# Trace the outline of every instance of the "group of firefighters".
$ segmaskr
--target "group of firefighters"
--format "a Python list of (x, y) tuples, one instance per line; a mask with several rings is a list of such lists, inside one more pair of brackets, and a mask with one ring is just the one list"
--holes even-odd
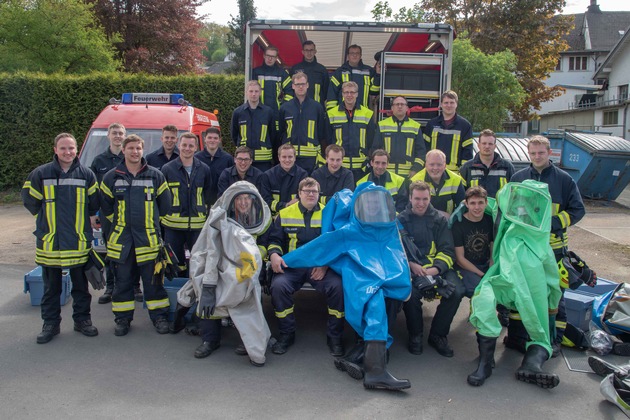
[[(144, 157), (144, 140), (115, 122), (108, 129), (109, 146), (87, 169), (78, 162), (76, 138), (65, 132), (54, 138), (54, 160), (33, 170), (21, 192), (25, 207), (36, 217), (36, 262), (43, 267), (44, 294), (41, 307), (44, 324), (36, 342), (45, 344), (60, 332), (60, 301), (62, 269), (71, 270), (74, 329), (89, 337), (99, 334), (90, 317), (91, 298), (85, 268), (99, 258), (92, 249), (92, 229), (101, 227), (107, 248), (106, 285), (98, 303), (112, 302), (116, 336), (125, 336), (130, 330), (136, 300), (144, 300), (157, 333), (177, 333), (186, 327), (184, 317), (195, 302), (202, 342), (193, 355), (205, 358), (220, 346), (220, 317), (232, 316), (244, 342), (234, 351), (250, 357), (251, 364), (262, 367), (269, 335), (260, 304), (260, 288), (268, 289), (278, 324), (278, 334), (270, 349), (275, 354), (285, 354), (296, 339), (293, 294), (307, 282), (326, 296), (328, 309), (327, 344), (337, 367), (355, 378), (363, 378), (366, 388), (405, 389), (410, 384), (387, 373), (385, 350), (392, 342), (387, 330), (402, 308), (406, 318), (409, 352), (418, 356), (424, 349), (422, 299), (440, 298), (427, 341), (444, 358), (455, 354), (447, 339), (452, 321), (464, 296), (471, 298), (480, 352), (479, 368), (468, 377), (469, 384), (479, 386), (492, 373), (494, 344), (499, 334), (487, 317), (488, 310), (508, 331), (504, 344), (526, 354), (517, 378), (546, 388), (558, 385), (558, 377), (542, 371), (542, 364), (559, 350), (567, 320), (558, 280), (556, 302), (534, 302), (547, 308), (555, 326), (540, 318), (540, 307), (517, 309), (523, 297), (497, 292), (489, 298), (486, 272), (500, 277), (493, 250), (496, 227), (488, 203), (515, 181), (527, 187), (510, 190), (510, 199), (525, 191), (536, 192), (527, 179), (547, 184), (551, 202), (548, 251), (560, 262), (567, 248), (566, 229), (584, 216), (584, 207), (577, 186), (570, 176), (550, 162), (550, 142), (542, 136), (533, 136), (527, 145), (532, 165), (518, 172), (496, 152), (496, 135), (489, 129), (479, 135), (479, 153), (473, 157), (471, 125), (457, 113), (458, 94), (450, 90), (441, 95), (441, 114), (422, 126), (410, 117), (406, 98), (399, 96), (391, 100), (391, 116), (377, 123), (367, 105), (370, 95), (379, 92), (378, 71), (362, 63), (360, 46), (348, 47), (348, 61), (330, 76), (315, 58), (315, 45), (307, 40), (303, 46), (304, 61), (288, 72), (276, 64), (278, 49), (266, 48), (264, 65), (253, 71), (254, 80), (245, 83), (246, 102), (234, 110), (231, 129), (235, 152), (232, 156), (221, 148), (221, 131), (211, 127), (204, 135), (204, 151), (198, 151), (199, 138), (169, 125), (163, 128), (162, 147)], [(172, 248), (178, 270), (192, 281), (179, 295), (174, 321), (168, 322), (170, 302), (163, 286), (165, 243)], [(360, 284), (362, 277), (372, 279), (366, 293), (378, 295), (378, 305), (352, 295), (349, 284)], [(346, 353), (344, 342), (345, 316), (357, 334), (354, 348)], [(366, 239), (337, 252), (342, 233)], [(371, 331), (365, 314), (373, 314), (383, 330)], [(256, 322), (243, 322), (243, 313), (256, 313)], [(511, 221), (528, 216), (522, 205)], [(345, 255), (348, 262), (341, 265), (334, 252)], [(273, 274), (266, 275), (262, 261), (268, 261)], [(246, 248), (231, 244), (230, 234)], [(527, 278), (524, 284), (537, 283), (537, 278)], [(309, 266), (302, 255), (314, 258)], [(302, 253), (293, 252), (312, 242)], [(474, 299), (485, 304), (479, 311)], [(373, 268), (374, 261), (387, 269)], [(546, 251), (535, 255), (543, 261)]]

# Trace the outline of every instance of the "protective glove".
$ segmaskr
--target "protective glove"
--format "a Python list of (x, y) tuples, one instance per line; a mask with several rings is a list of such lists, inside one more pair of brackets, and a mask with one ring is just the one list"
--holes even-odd
[(96, 290), (102, 290), (105, 286), (105, 279), (103, 273), (104, 265), (105, 263), (94, 249), (91, 249), (88, 255), (88, 259), (84, 267), (84, 272), (86, 277), (88, 281), (92, 286)]
[(428, 290), (432, 290), (436, 286), (436, 282), (432, 276), (414, 276), (412, 279), (412, 286), (421, 292), (424, 292)]
[(216, 303), (216, 285), (203, 285), (202, 292), (199, 303), (199, 313), (201, 318), (208, 319), (214, 314)]
[(102, 269), (101, 271), (95, 266), (91, 266), (88, 270), (84, 270), (86, 278), (92, 287), (96, 290), (102, 290), (105, 286), (105, 280)]
[(437, 294), (443, 298), (447, 299), (451, 296), (455, 289), (455, 285), (451, 282), (437, 275), (435, 278), (437, 285), (435, 289)]
[(468, 212), (468, 208), (466, 206), (464, 201), (463, 200), (453, 212), (450, 217), (448, 221), (448, 228), (451, 229), (456, 220), (459, 222), (463, 221), (462, 220), (463, 215)]
[(267, 261), (263, 270), (262, 269), (259, 278), (259, 280), (261, 287), (262, 292), (267, 295), (271, 294), (270, 290), (271, 282), (273, 278), (274, 273), (273, 272), (272, 266), (270, 261)]

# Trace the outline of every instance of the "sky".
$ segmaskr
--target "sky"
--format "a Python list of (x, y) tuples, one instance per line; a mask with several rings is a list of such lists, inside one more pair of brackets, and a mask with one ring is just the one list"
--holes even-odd
[[(253, 0), (257, 11), (257, 18), (262, 19), (309, 20), (367, 21), (372, 21), (371, 11), (378, 0), (301, 0), (292, 3), (278, 0)], [(200, 15), (206, 15), (205, 20), (225, 25), (231, 20), (231, 16), (236, 16), (238, 12), (237, 0), (210, 0), (198, 9)], [(630, 0), (597, 0), (601, 10), (606, 11), (630, 11)], [(584, 13), (590, 3), (590, 0), (567, 0), (564, 14)], [(417, 1), (411, 0), (387, 0), (394, 13), (402, 7), (409, 7)]]

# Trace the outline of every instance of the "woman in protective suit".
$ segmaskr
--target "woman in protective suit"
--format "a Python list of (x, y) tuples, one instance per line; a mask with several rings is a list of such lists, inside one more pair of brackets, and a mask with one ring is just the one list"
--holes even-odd
[(358, 363), (363, 362), (365, 388), (398, 390), (410, 388), (410, 381), (396, 379), (386, 369), (386, 350), (393, 341), (388, 332), (388, 322), (384, 299), (406, 300), (412, 291), (408, 264), (396, 223), (396, 214), (391, 194), (384, 188), (367, 181), (359, 185), (355, 191), (343, 190), (335, 194), (324, 210), (322, 224), (322, 235), (299, 248), (285, 255), (284, 260), (289, 267), (329, 266), (342, 275), (346, 319), (356, 332), (365, 340), (350, 352)]
[(190, 279), (178, 293), (178, 315), (183, 314), (198, 301), (197, 314), (200, 319), (200, 330), (203, 342), (195, 352), (195, 357), (200, 358), (207, 356), (220, 346), (221, 326), (221, 318), (230, 317), (238, 330), (250, 360), (254, 366), (263, 366), (265, 362), (265, 353), (271, 334), (263, 313), (261, 301), (261, 290), (258, 278), (262, 265), (261, 254), (253, 235), (259, 235), (267, 229), (271, 221), (270, 210), (253, 184), (246, 181), (239, 181), (229, 187), (213, 206), (198, 239), (191, 252), (190, 265)]

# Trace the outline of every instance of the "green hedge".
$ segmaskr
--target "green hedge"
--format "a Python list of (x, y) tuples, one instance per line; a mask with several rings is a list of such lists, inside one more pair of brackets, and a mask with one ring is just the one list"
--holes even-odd
[[(230, 138), (229, 128), (232, 111), (243, 102), (244, 80), (242, 76), (205, 75), (201, 76), (159, 76), (102, 73), (82, 76), (30, 74), (0, 74), (0, 162), (0, 190), (20, 186), (31, 170), (53, 158), (52, 143), (55, 136), (62, 132), (70, 132), (78, 139), (80, 148), (92, 122), (112, 97), (119, 98), (123, 92), (160, 92), (183, 93), (186, 99), (195, 106), (210, 111), (219, 110), (218, 116), (225, 140)], [(225, 141), (226, 146), (231, 149), (231, 142)]]

